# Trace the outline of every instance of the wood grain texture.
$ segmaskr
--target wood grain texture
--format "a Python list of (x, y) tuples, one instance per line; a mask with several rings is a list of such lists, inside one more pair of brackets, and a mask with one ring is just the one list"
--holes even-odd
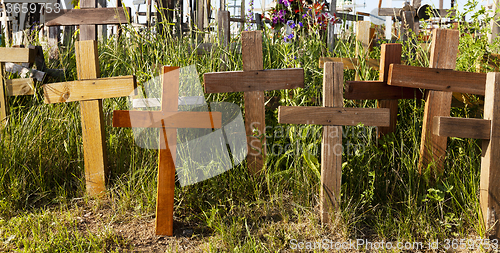
[[(82, 135), (84, 150), (85, 175), (87, 191), (88, 195), (99, 195), (105, 191), (105, 182), (107, 170), (107, 159), (104, 126), (104, 117), (102, 104), (102, 100), (93, 100), (89, 101), (81, 101), (80, 108), (82, 124)], [(99, 64), (96, 41), (80, 41), (75, 43), (77, 70), (79, 80), (91, 79), (95, 79), (99, 77)]]
[(74, 9), (62, 10), (58, 13), (52, 12), (47, 12), (45, 15), (46, 22), (45, 23), (46, 26), (60, 26), (83, 25), (91, 25), (118, 24), (127, 24), (130, 20), (130, 16), (131, 12), (129, 7), (120, 7), (118, 8), (111, 8), (79, 9)]
[(480, 95), (484, 95), (485, 89), (486, 77), (486, 73), (478, 73), (455, 71), (451, 69), (427, 68), (411, 66), (399, 65), (394, 64), (390, 66), (388, 84), (393, 86), (417, 88), (450, 92), (456, 92)]
[(345, 99), (356, 100), (361, 100), (380, 99), (384, 100), (393, 99), (420, 99), (424, 96), (420, 89), (412, 88), (401, 87), (391, 86), (386, 85), (383, 81), (346, 81), (346, 88), (344, 95)]
[[(263, 169), (266, 150), (266, 139), (260, 137), (265, 136), (265, 100), (263, 91), (248, 91), (244, 93), (245, 113), (245, 126), (247, 138), (248, 151), (247, 162), (249, 170), (253, 174), (258, 174)], [(241, 34), (242, 40), (242, 51), (243, 71), (252, 71), (263, 70), (262, 36), (261, 31), (246, 31)]]
[[(383, 44), (381, 47), (380, 70), (379, 75), (379, 80), (384, 82), (385, 86), (388, 87), (387, 85), (389, 72), (389, 66), (392, 64), (401, 64), (402, 44), (391, 43), (389, 44)], [(398, 105), (398, 100), (394, 99), (385, 99), (379, 98), (377, 105), (378, 108), (388, 108), (390, 111), (390, 127), (378, 127), (378, 138), (380, 138), (384, 135), (395, 132), (397, 123)], [(421, 93), (416, 90), (412, 90), (411, 93), (416, 94)]]
[(0, 62), (0, 128), (5, 127), (5, 126), (7, 122), (7, 118), (9, 110), (8, 109), (7, 98), (5, 92), (5, 80), (4, 76), (5, 72), (4, 71), (4, 67), (5, 63), (4, 62)]
[(434, 117), (433, 122), (433, 134), (440, 136), (453, 137), (463, 138), (486, 139), (490, 139), (491, 127), (491, 121), (489, 120), (470, 118), (441, 117)]
[[(96, 25), (92, 24), (88, 25), (81, 25), (79, 26), (80, 30), (80, 41), (91, 40), (97, 40), (97, 29)], [(83, 9), (93, 9), (97, 8), (97, 0), (80, 0), (80, 8)]]
[(490, 139), (482, 141), (481, 175), (480, 178), (480, 204), (486, 231), (491, 230), (490, 235), (496, 239), (500, 238), (500, 225), (498, 224), (500, 209), (500, 148), (500, 77), (500, 73), (488, 73), (486, 85), (486, 93), (484, 107), (484, 120), (491, 120), (491, 130)]
[(279, 106), (279, 123), (284, 124), (305, 124), (328, 125), (345, 125), (354, 126), (359, 124), (363, 124), (367, 126), (389, 126), (390, 122), (390, 114), (389, 109), (383, 108), (341, 108), (319, 107), (284, 106)]
[[(426, 102), (424, 110), (419, 163), (418, 162), (419, 174), (423, 169), (427, 169), (431, 165), (431, 169), (440, 173), (443, 171), (444, 163), (444, 158), (446, 154), (447, 144), (447, 137), (443, 136), (439, 136), (432, 134), (432, 122), (434, 117), (439, 116), (449, 116), (451, 108), (452, 92), (439, 91), (429, 90), (426, 95)], [(435, 29), (433, 32), (433, 39), (431, 45), (430, 68), (451, 69), (455, 69), (458, 50), (459, 36), (458, 30), (453, 30)]]
[(96, 79), (88, 79), (86, 80), (47, 84), (43, 85), (44, 95), (44, 102), (48, 104), (53, 103), (59, 103), (77, 101), (82, 101), (107, 98), (120, 97), (125, 97), (133, 94), (136, 87), (136, 81), (135, 76), (122, 76), (120, 77), (116, 77)]
[[(326, 57), (320, 57), (319, 62), (319, 67), (322, 68), (326, 62), (342, 62), (344, 65), (344, 69), (354, 69), (359, 68), (360, 64), (359, 60), (354, 58), (346, 58)], [(364, 63), (368, 65), (367, 66), (376, 70), (379, 70), (380, 62), (378, 59), (369, 59)]]
[[(356, 23), (357, 27), (356, 32), (356, 56), (359, 57), (363, 58), (367, 58), (369, 52), (371, 39), (370, 34), (371, 21), (357, 21)], [(355, 77), (355, 81), (359, 81), (362, 79), (361, 78), (359, 74), (359, 69), (356, 69)]]
[[(320, 217), (322, 223), (330, 223), (331, 219), (330, 212), (339, 210), (342, 170), (342, 126), (323, 126), (323, 134), (321, 154), (321, 177), (320, 200)], [(325, 63), (323, 81), (323, 105), (325, 108), (330, 107), (335, 107), (339, 108), (343, 107), (343, 63)]]
[(5, 62), (26, 63), (33, 63), (35, 59), (35, 50), (27, 48), (10, 48), (0, 47), (0, 62)]
[(151, 128), (165, 128), (169, 129), (186, 128), (221, 128), (222, 116), (221, 112), (203, 112), (181, 111), (170, 112), (154, 111), (113, 111), (113, 127), (128, 127)]
[[(158, 172), (156, 212), (155, 231), (156, 235), (162, 235), (173, 236), (173, 222), (174, 202), (175, 180), (175, 163), (176, 155), (177, 133), (176, 129), (163, 129), (160, 134), (160, 143)], [(162, 111), (178, 111), (179, 78), (180, 70), (178, 67), (171, 67), (165, 66), (161, 68), (162, 78)]]
[(290, 89), (304, 87), (304, 73), (303, 69), (277, 69), (275, 70), (243, 71), (220, 72), (208, 73), (204, 74), (205, 92), (208, 93), (244, 92), (251, 91), (262, 91), (286, 89)]
[(6, 87), (5, 92), (6, 90), (6, 96), (14, 96), (29, 95), (33, 95), (34, 93), (34, 79), (32, 78), (22, 78), (20, 79), (9, 79), (5, 80)]

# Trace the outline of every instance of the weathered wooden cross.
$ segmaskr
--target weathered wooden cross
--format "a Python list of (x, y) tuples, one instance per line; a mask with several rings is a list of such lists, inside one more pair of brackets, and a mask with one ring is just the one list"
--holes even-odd
[[(304, 74), (303, 69), (295, 69), (263, 70), (262, 37), (261, 31), (250, 31), (242, 33), (242, 49), (243, 71), (223, 72), (208, 73), (204, 74), (205, 90), (206, 93), (244, 92), (245, 114), (245, 126), (247, 135), (248, 157), (247, 156), (248, 167), (251, 173), (256, 174), (263, 168), (264, 162), (264, 157), (266, 153), (265, 127), (265, 110), (264, 91), (272, 90), (289, 89), (300, 87), (304, 87)], [(257, 136), (253, 135), (254, 130), (258, 132)]]
[[(437, 29), (433, 31), (433, 37), (431, 46), (430, 67), (428, 68), (391, 64), (387, 81), (388, 85), (415, 88), (428, 89), (425, 96), (426, 102), (424, 111), (419, 163), (418, 167), (420, 172), (429, 166), (438, 171), (442, 171), (447, 147), (447, 138), (438, 136), (432, 134), (432, 121), (435, 116), (450, 116), (452, 96), (452, 91), (466, 93), (478, 94), (476, 90), (478, 86), (484, 86), (486, 79), (486, 74), (454, 71), (458, 49), (459, 36), (459, 32), (456, 30)], [(453, 91), (450, 87), (461, 87)]]
[(113, 127), (131, 127), (160, 128), (160, 143), (157, 188), (156, 219), (156, 234), (171, 236), (173, 235), (173, 218), (175, 179), (175, 167), (177, 136), (177, 128), (221, 128), (222, 120), (222, 114), (219, 112), (204, 112), (178, 111), (179, 79), (179, 67), (162, 67), (162, 88), (161, 111), (114, 111), (113, 116)]
[(343, 148), (342, 143), (342, 125), (347, 125), (354, 126), (361, 123), (367, 126), (389, 126), (390, 120), (390, 109), (382, 108), (343, 108), (343, 63), (325, 63), (324, 69), (323, 86), (323, 107), (279, 106), (278, 122), (284, 124), (316, 124), (324, 126), (322, 145), (321, 164), (320, 216), (322, 222), (327, 223), (331, 220), (329, 214), (333, 207), (338, 210), (340, 198), (342, 155)]
[(8, 115), (8, 109), (7, 96), (29, 95), (33, 95), (33, 84), (34, 82), (32, 78), (25, 78), (9, 80), (4, 78), (5, 72), (5, 62), (15, 62), (30, 63), (34, 62), (35, 55), (35, 51), (31, 49), (27, 48), (0, 48), (0, 127), (6, 125), (6, 119)]
[(380, 138), (384, 135), (395, 131), (397, 122), (398, 106), (398, 99), (407, 99), (422, 98), (421, 93), (418, 89), (410, 88), (392, 87), (387, 85), (387, 80), (390, 64), (401, 64), (402, 44), (382, 44), (381, 49), (379, 80), (381, 81), (348, 81), (345, 94), (345, 98), (355, 100), (377, 99), (379, 109), (380, 108), (388, 108), (391, 112), (391, 119), (389, 127), (382, 127), (378, 128), (378, 137)]
[[(46, 102), (68, 102), (71, 96), (72, 101), (81, 101), (80, 105), (82, 122), (82, 133), (84, 149), (84, 157), (87, 193), (91, 195), (97, 195), (105, 190), (106, 166), (106, 149), (104, 127), (104, 116), (102, 106), (102, 98), (127, 96), (134, 90), (135, 82), (135, 77), (114, 78), (102, 80), (96, 79), (100, 76), (97, 46), (97, 32), (96, 25), (109, 24), (118, 24), (127, 23), (130, 19), (130, 8), (97, 8), (97, 0), (80, 0), (80, 9), (62, 10), (58, 13), (52, 12), (45, 14), (46, 26), (64, 26), (79, 25), (80, 31), (80, 42), (75, 43), (77, 62), (78, 82), (61, 83), (57, 86), (50, 84), (44, 87)], [(79, 97), (70, 93), (77, 93)]]
[[(486, 227), (485, 231), (491, 230), (492, 237), (500, 238), (500, 225), (497, 223), (500, 218), (500, 135), (500, 73), (487, 73), (486, 86), (473, 82), (473, 87), (469, 88), (472, 94), (485, 95), (484, 112), (484, 119), (462, 118), (458, 118), (439, 116), (433, 117), (433, 133), (444, 138), (451, 137), (482, 139), (482, 148), (481, 169), (480, 186), (479, 190), (480, 196), (480, 204), (484, 223)], [(448, 86), (447, 89), (460, 92), (469, 87), (455, 85), (450, 81), (451, 86)]]
[(75, 42), (76, 58), (78, 75), (79, 81), (46, 84), (43, 86), (45, 103), (60, 103), (76, 101), (81, 101), (80, 106), (82, 125), (82, 136), (84, 148), (84, 156), (86, 187), (87, 191), (90, 195), (97, 195), (105, 190), (106, 168), (106, 148), (104, 128), (104, 119), (102, 105), (102, 98), (122, 97), (130, 95), (134, 90), (136, 86), (135, 76), (130, 76), (106, 78), (98, 78), (100, 74), (97, 47), (97, 41), (91, 40)]

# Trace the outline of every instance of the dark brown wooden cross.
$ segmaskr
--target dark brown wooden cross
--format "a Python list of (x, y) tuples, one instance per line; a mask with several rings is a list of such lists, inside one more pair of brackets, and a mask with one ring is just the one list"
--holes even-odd
[(402, 44), (385, 44), (381, 45), (381, 49), (379, 77), (379, 81), (346, 81), (347, 85), (345, 95), (345, 99), (358, 100), (377, 99), (377, 106), (380, 108), (388, 108), (391, 112), (391, 122), (389, 127), (382, 127), (378, 128), (378, 137), (380, 138), (384, 135), (395, 131), (397, 122), (398, 106), (398, 99), (408, 99), (421, 98), (422, 94), (419, 89), (388, 86), (387, 81), (389, 66), (394, 63), (401, 64)]
[[(247, 161), (250, 172), (254, 174), (258, 173), (264, 166), (264, 159), (266, 152), (265, 127), (265, 104), (264, 91), (272, 90), (289, 89), (304, 87), (304, 74), (303, 69), (295, 69), (263, 70), (262, 37), (261, 31), (247, 31), (242, 33), (242, 49), (243, 71), (223, 72), (208, 73), (204, 74), (205, 90), (206, 93), (244, 92), (245, 114), (245, 125), (247, 137), (248, 151)], [(257, 131), (257, 137), (253, 132)]]
[[(389, 67), (388, 85), (395, 86), (424, 89), (428, 89), (425, 95), (426, 102), (424, 112), (420, 152), (420, 158), (418, 166), (420, 172), (431, 164), (431, 169), (442, 172), (444, 164), (444, 159), (447, 147), (447, 138), (438, 136), (432, 134), (432, 121), (435, 116), (449, 116), (450, 114), (453, 91), (467, 93), (472, 93), (477, 94), (477, 87), (481, 87), (484, 92), (484, 85), (486, 81), (486, 74), (454, 71), (458, 52), (459, 34), (458, 30), (434, 29), (431, 47), (430, 68), (399, 65), (393, 64)], [(452, 90), (452, 87), (461, 87), (458, 89)]]
[(320, 201), (320, 214), (322, 223), (330, 223), (330, 213), (333, 208), (338, 209), (340, 198), (342, 155), (343, 148), (342, 143), (342, 125), (354, 126), (359, 124), (363, 124), (367, 126), (389, 126), (390, 120), (390, 113), (389, 109), (383, 108), (343, 108), (343, 63), (325, 63), (324, 67), (323, 88), (323, 107), (279, 106), (278, 122), (284, 124), (315, 124), (324, 126), (321, 156), (321, 178)]
[(158, 169), (156, 215), (156, 235), (173, 236), (173, 214), (174, 200), (175, 178), (175, 167), (177, 136), (177, 128), (221, 128), (222, 120), (222, 114), (219, 112), (202, 112), (178, 111), (179, 83), (179, 67), (162, 67), (162, 88), (161, 111), (114, 111), (113, 116), (113, 127), (128, 127), (161, 128)]
[(33, 95), (33, 78), (25, 78), (9, 80), (4, 78), (5, 68), (5, 62), (12, 62), (33, 63), (35, 58), (35, 51), (31, 49), (27, 48), (0, 48), (0, 127), (5, 126), (8, 113), (8, 107), (7, 98), (8, 96), (29, 95)]
[(485, 225), (484, 230), (489, 232), (496, 239), (500, 239), (500, 225), (497, 223), (500, 218), (500, 149), (500, 73), (488, 73), (485, 85), (480, 85), (472, 80), (473, 87), (457, 86), (454, 82), (450, 82), (450, 86), (445, 85), (447, 90), (461, 92), (467, 89), (474, 94), (481, 95), (485, 94), (484, 113), (484, 119), (462, 118), (458, 118), (439, 116), (433, 117), (433, 133), (438, 136), (446, 138), (451, 137), (482, 139), (481, 172), (479, 192), (480, 194), (480, 204), (482, 213), (482, 217)]
[[(82, 81), (91, 79), (94, 80), (98, 78), (100, 74), (96, 38), (97, 38), (96, 25), (109, 24), (118, 24), (127, 23), (130, 19), (130, 8), (97, 8), (97, 0), (80, 0), (80, 5), (81, 9), (63, 10), (57, 13), (54, 12), (46, 13), (46, 26), (62, 26), (79, 25), (80, 31), (80, 42), (76, 42), (76, 50), (78, 79)], [(87, 193), (91, 195), (97, 195), (101, 193), (105, 190), (105, 183), (107, 166), (106, 161), (106, 149), (104, 127), (104, 116), (102, 108), (102, 99), (109, 96), (104, 93), (110, 91), (105, 89), (105, 92), (101, 93), (102, 97), (95, 96), (80, 102), (81, 115), (82, 121), (82, 132)], [(58, 95), (64, 94), (65, 90), (57, 90), (49, 85), (43, 90), (49, 95), (51, 88), (58, 92), (55, 93), (56, 100), (46, 100), (46, 102), (58, 102), (69, 101), (65, 96), (57, 98)], [(99, 90), (102, 88), (97, 86), (104, 82), (85, 81), (87, 82), (76, 89), (85, 88), (92, 92), (94, 89)], [(122, 93), (114, 95), (124, 96), (128, 96), (130, 92), (128, 94)], [(128, 86), (131, 87), (130, 79), (128, 79)], [(64, 85), (57, 87), (65, 89)], [(76, 99), (76, 96), (69, 96)]]

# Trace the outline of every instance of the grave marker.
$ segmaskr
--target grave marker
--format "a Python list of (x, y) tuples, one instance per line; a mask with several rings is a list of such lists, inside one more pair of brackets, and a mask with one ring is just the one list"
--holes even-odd
[(79, 80), (77, 81), (47, 84), (43, 85), (45, 101), (45, 103), (61, 103), (75, 101), (81, 101), (80, 105), (82, 120), (82, 136), (84, 148), (85, 177), (86, 181), (87, 192), (92, 195), (97, 195), (105, 190), (106, 168), (106, 147), (104, 133), (104, 127), (102, 105), (102, 99), (107, 98), (128, 96), (135, 89), (136, 81), (134, 76), (116, 77), (99, 79), (99, 63), (97, 51), (97, 41), (91, 40), (81, 41), (75, 43), (78, 76)]
[(485, 232), (491, 229), (491, 233), (494, 238), (500, 238), (500, 225), (498, 224), (500, 208), (500, 189), (499, 185), (500, 177), (500, 164), (498, 161), (500, 157), (500, 73), (488, 73), (485, 87), (481, 93), (485, 94), (484, 115), (484, 119), (460, 118), (437, 116), (433, 118), (433, 133), (444, 138), (451, 137), (482, 139), (481, 175), (480, 180), (480, 203), (483, 219), (485, 226)]
[[(46, 26), (62, 26), (79, 25), (80, 31), (80, 41), (75, 44), (78, 78), (80, 80), (97, 79), (100, 74), (96, 38), (97, 40), (96, 25), (110, 24), (120, 24), (129, 22), (130, 18), (130, 8), (97, 8), (97, 0), (80, 0), (80, 5), (81, 9), (63, 10), (57, 13), (53, 12), (45, 14)], [(105, 190), (106, 166), (106, 149), (104, 127), (104, 116), (102, 108), (102, 99), (84, 100), (80, 104), (82, 123), (82, 134), (84, 149), (84, 157), (87, 193), (91, 195), (97, 195)], [(102, 89), (96, 97), (105, 98), (109, 97), (106, 93), (112, 89)], [(48, 84), (44, 91), (50, 95), (50, 87)], [(120, 96), (128, 96), (131, 92), (120, 94), (113, 94)], [(63, 96), (58, 101), (64, 101), (68, 99)], [(130, 88), (132, 81), (129, 79), (127, 83)], [(96, 84), (102, 84), (102, 81), (96, 81)], [(115, 83), (115, 89), (121, 85)], [(57, 88), (65, 88), (64, 84)], [(135, 86), (135, 77), (132, 84)], [(74, 87), (73, 84), (67, 87)], [(77, 91), (81, 88), (75, 88)], [(66, 90), (60, 92), (66, 92)]]
[(202, 112), (178, 111), (179, 89), (179, 67), (162, 67), (162, 73), (163, 83), (162, 88), (161, 111), (113, 111), (113, 127), (144, 127), (161, 128), (160, 139), (159, 161), (158, 170), (158, 185), (156, 209), (156, 235), (162, 235), (173, 236), (173, 231), (174, 192), (175, 186), (175, 167), (177, 136), (177, 128), (221, 128), (222, 120), (222, 114), (219, 112)]
[[(248, 152), (247, 162), (250, 172), (254, 174), (258, 173), (264, 166), (264, 157), (266, 153), (265, 138), (260, 139), (259, 136), (265, 136), (265, 110), (264, 91), (270, 90), (289, 89), (300, 87), (304, 87), (304, 73), (302, 69), (263, 70), (262, 37), (261, 31), (249, 31), (242, 33), (242, 49), (243, 71), (221, 72), (208, 73), (204, 74), (205, 92), (208, 93), (244, 92), (245, 114), (245, 126), (247, 134)], [(259, 135), (256, 138), (253, 133), (255, 128)]]
[(5, 63), (10, 62), (33, 63), (35, 59), (35, 51), (31, 49), (27, 48), (0, 48), (0, 127), (5, 126), (8, 113), (8, 109), (7, 96), (11, 96), (26, 95), (33, 94), (33, 79), (29, 78), (26, 78), (10, 80), (5, 79)]
[(411, 99), (418, 98), (421, 93), (418, 89), (410, 88), (392, 87), (387, 85), (387, 82), (390, 64), (401, 64), (402, 44), (383, 44), (381, 47), (379, 81), (348, 81), (345, 94), (345, 98), (354, 100), (363, 99), (377, 99), (377, 106), (380, 108), (388, 108), (391, 112), (391, 122), (389, 127), (382, 127), (378, 128), (378, 137), (380, 138), (384, 135), (395, 131), (397, 122), (398, 106), (398, 99)]
[[(324, 69), (323, 88), (323, 107), (279, 106), (278, 122), (282, 124), (318, 124), (324, 126), (322, 145), (321, 164), (320, 214), (322, 223), (327, 223), (331, 221), (329, 213), (332, 207), (338, 210), (340, 197), (342, 158), (342, 125), (347, 125), (354, 126), (361, 123), (370, 126), (389, 126), (390, 120), (390, 113), (389, 109), (383, 108), (343, 108), (343, 63), (325, 63)], [(340, 150), (336, 149), (340, 146)]]

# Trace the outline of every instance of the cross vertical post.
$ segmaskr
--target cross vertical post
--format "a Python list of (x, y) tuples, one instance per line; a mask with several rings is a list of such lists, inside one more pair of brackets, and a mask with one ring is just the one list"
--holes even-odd
[(360, 123), (369, 126), (389, 126), (390, 120), (390, 113), (389, 109), (383, 108), (343, 108), (343, 64), (329, 62), (324, 65), (324, 82), (323, 107), (279, 106), (278, 121), (281, 124), (315, 124), (325, 126), (323, 135), (322, 146), (322, 152), (320, 202), (320, 214), (322, 223), (328, 223), (332, 220), (329, 214), (334, 208), (339, 209), (341, 179), (342, 159), (343, 146), (342, 145), (342, 126), (347, 125), (354, 126)]
[(265, 132), (265, 103), (264, 91), (271, 90), (290, 89), (300, 87), (304, 87), (304, 74), (303, 69), (295, 69), (263, 70), (262, 39), (262, 35), (261, 31), (246, 31), (241, 34), (242, 40), (242, 49), (243, 71), (233, 71), (208, 73), (204, 74), (205, 92), (208, 93), (244, 92), (245, 112), (245, 125), (247, 137), (248, 154), (247, 160), (249, 171), (253, 174), (259, 173), (263, 168), (266, 151)]

